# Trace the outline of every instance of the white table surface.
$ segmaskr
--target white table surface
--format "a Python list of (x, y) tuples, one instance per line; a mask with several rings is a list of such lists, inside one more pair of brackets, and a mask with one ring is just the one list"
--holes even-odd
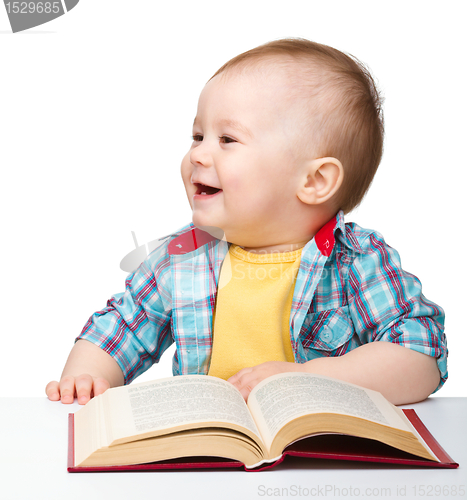
[(116, 473), (68, 473), (66, 469), (67, 453), (67, 414), (79, 410), (79, 404), (66, 405), (49, 401), (45, 398), (0, 398), (0, 500), (109, 499), (209, 499), (314, 498), (338, 499), (345, 498), (399, 498), (411, 499), (436, 498), (445, 500), (467, 498), (467, 398), (433, 398), (409, 407), (414, 408), (424, 423), (452, 458), (460, 464), (459, 469), (412, 469), (408, 467), (326, 461), (306, 461), (294, 459), (270, 471), (258, 472), (230, 471), (191, 471)]

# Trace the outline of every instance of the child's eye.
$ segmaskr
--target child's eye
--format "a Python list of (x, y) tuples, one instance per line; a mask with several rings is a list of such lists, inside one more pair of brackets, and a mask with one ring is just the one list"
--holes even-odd
[(220, 138), (219, 136), (220, 141), (225, 144), (238, 142), (230, 137), (226, 136), (221, 136)]
[(196, 142), (202, 142), (203, 138), (204, 137), (200, 134), (196, 134), (192, 136), (192, 140)]

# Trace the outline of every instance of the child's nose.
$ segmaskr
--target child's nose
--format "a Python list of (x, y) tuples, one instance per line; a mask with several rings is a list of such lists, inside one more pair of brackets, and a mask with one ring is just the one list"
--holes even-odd
[(190, 160), (193, 165), (198, 166), (202, 166), (207, 167), (212, 166), (213, 162), (212, 155), (209, 148), (208, 143), (203, 141), (199, 145), (192, 149), (190, 156)]

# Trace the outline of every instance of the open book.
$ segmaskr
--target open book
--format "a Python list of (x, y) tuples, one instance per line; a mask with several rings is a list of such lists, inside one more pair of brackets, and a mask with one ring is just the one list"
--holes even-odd
[[(216, 377), (191, 375), (168, 378), (111, 389), (94, 399), (70, 417), (69, 472), (96, 470), (126, 470), (146, 468), (241, 466), (250, 469), (267, 467), (279, 462), (287, 455), (378, 461), (420, 465), (453, 467), (457, 466), (435, 441), (411, 409), (405, 412), (387, 401), (380, 393), (324, 376), (302, 373), (287, 373), (272, 376), (258, 384), (251, 393), (247, 404), (239, 392), (229, 383)], [(152, 464), (141, 467), (136, 464)]]

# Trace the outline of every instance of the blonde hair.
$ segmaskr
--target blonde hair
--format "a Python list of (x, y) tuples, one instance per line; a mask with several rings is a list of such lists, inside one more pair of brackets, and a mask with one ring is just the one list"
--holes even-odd
[(313, 144), (316, 154), (320, 157), (334, 157), (340, 160), (344, 167), (344, 181), (336, 195), (335, 204), (345, 212), (349, 212), (361, 202), (371, 183), (381, 160), (383, 151), (384, 123), (382, 108), (382, 100), (373, 78), (367, 68), (355, 58), (331, 47), (307, 40), (300, 39), (284, 39), (270, 42), (236, 56), (221, 67), (211, 78), (234, 69), (248, 69), (273, 62), (275, 67), (287, 68), (298, 63), (300, 71), (291, 72), (292, 80), (299, 92), (301, 97), (306, 99), (305, 109), (312, 114), (312, 128), (305, 140)]

